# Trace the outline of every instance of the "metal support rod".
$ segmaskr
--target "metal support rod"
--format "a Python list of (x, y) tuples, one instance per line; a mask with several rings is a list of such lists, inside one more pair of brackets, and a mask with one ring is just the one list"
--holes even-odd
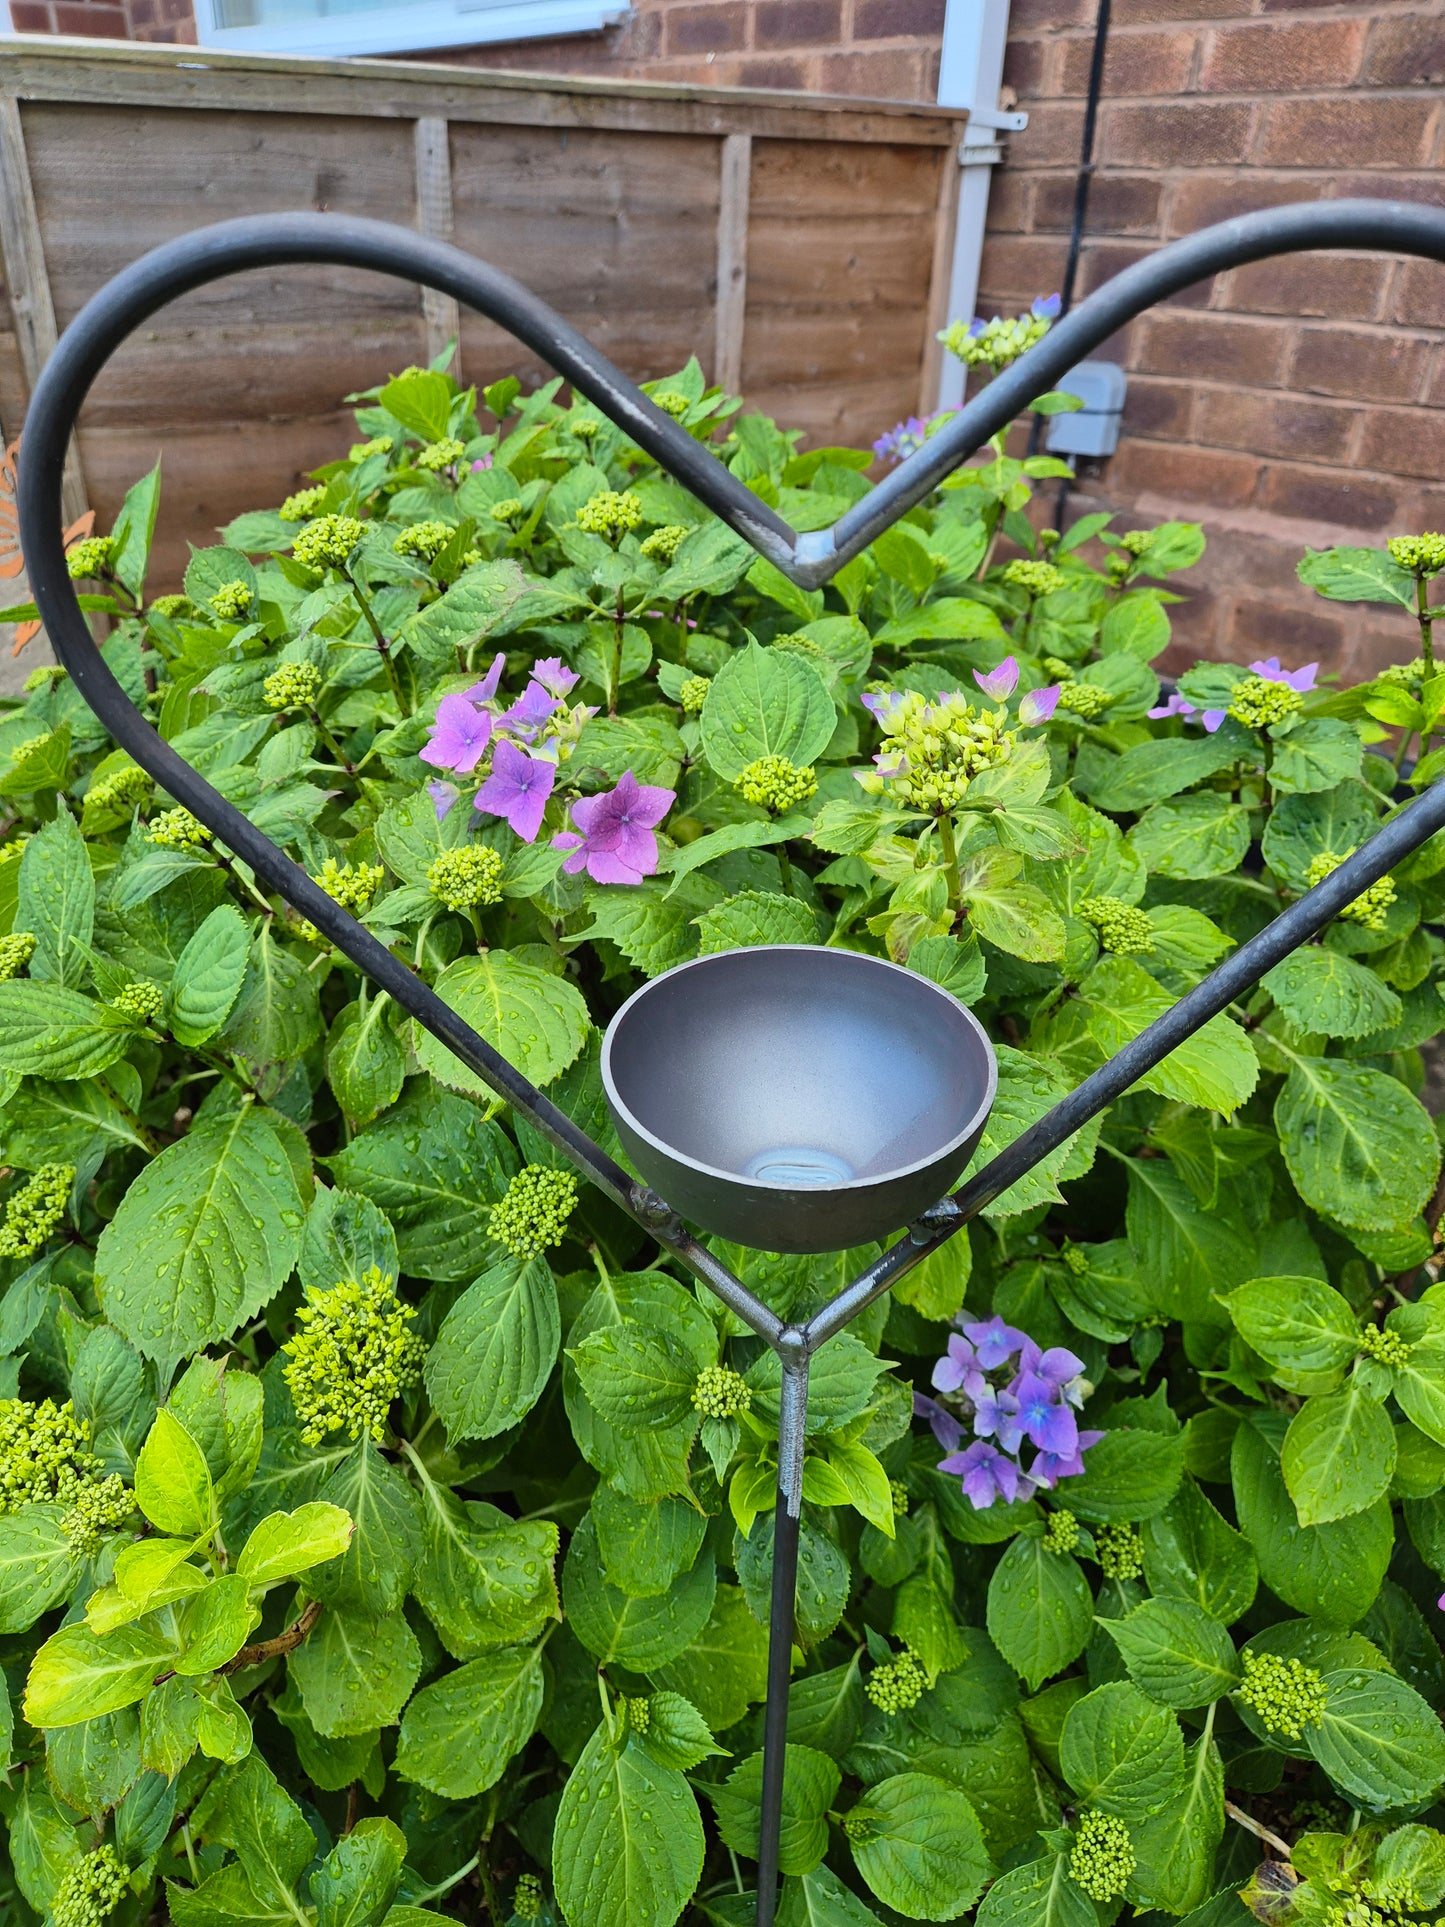
[(783, 1367), (778, 1433), (778, 1490), (774, 1516), (773, 1555), (758, 1862), (757, 1927), (772, 1927), (778, 1901), (780, 1838), (801, 1513), (808, 1386), (809, 1355), (796, 1328), (790, 1328), (779, 1348)]

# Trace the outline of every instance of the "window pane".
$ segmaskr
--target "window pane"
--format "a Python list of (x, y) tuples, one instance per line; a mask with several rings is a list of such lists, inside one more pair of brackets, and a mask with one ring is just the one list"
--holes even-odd
[(243, 28), (277, 24), (308, 23), (323, 19), (393, 9), (397, 0), (215, 0), (215, 23), (218, 28)]

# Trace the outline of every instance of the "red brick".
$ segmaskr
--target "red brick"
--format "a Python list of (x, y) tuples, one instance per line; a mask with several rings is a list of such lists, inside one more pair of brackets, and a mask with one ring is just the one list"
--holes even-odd
[(1124, 434), (1180, 441), (1191, 439), (1191, 423), (1197, 391), (1192, 383), (1152, 379), (1146, 376), (1133, 376), (1129, 381), (1122, 424)]
[(1112, 14), (1113, 23), (1120, 27), (1138, 24), (1150, 24), (1176, 21), (1197, 22), (1203, 13), (1209, 19), (1236, 17), (1251, 14), (1254, 10), (1253, 0), (1211, 0), (1207, 8), (1201, 5), (1201, 0), (1116, 0)]
[[(1088, 201), (1088, 231), (1110, 235), (1157, 235), (1160, 229), (1163, 185), (1156, 177), (1105, 172), (1093, 176)], [(1038, 229), (1068, 232), (1071, 224), (1076, 182), (1074, 175), (1064, 174), (1039, 179), (1034, 190), (1033, 222)]]
[(1440, 264), (1416, 260), (1406, 266), (1400, 280), (1394, 303), (1395, 319), (1408, 325), (1440, 326), (1445, 309), (1445, 272)]
[(1393, 331), (1367, 331), (1339, 327), (1306, 328), (1301, 331), (1291, 371), (1292, 385), (1314, 392), (1361, 400), (1412, 401), (1421, 387), (1430, 347), (1422, 338), (1402, 336)]
[[(1226, 623), (1226, 639), (1245, 660), (1264, 654), (1283, 657), (1288, 665), (1299, 665), (1308, 660), (1329, 662), (1336, 657), (1345, 637), (1345, 621), (1281, 599), (1259, 600), (1238, 599), (1231, 604)], [(1310, 593), (1298, 584), (1296, 592), (1300, 597)]]
[(1433, 411), (1397, 408), (1371, 409), (1366, 421), (1361, 456), (1362, 465), (1389, 473), (1435, 480), (1445, 479), (1445, 434), (1441, 417)]
[(1416, 530), (1445, 531), (1445, 489), (1424, 488), (1417, 492), (1414, 502), (1411, 520)]
[(1347, 84), (1357, 74), (1365, 39), (1365, 18), (1301, 23), (1261, 23), (1224, 28), (1212, 35), (1200, 74), (1200, 89), (1209, 92), (1250, 93), (1294, 92)]
[(1009, 153), (1011, 166), (1020, 170), (1062, 165), (1076, 167), (1079, 159), (1082, 132), (1083, 110), (1079, 104), (1045, 100), (1029, 107), (1029, 127), (1024, 134), (1010, 137)]
[(1281, 103), (1269, 106), (1257, 156), (1263, 163), (1299, 167), (1364, 166), (1368, 167), (1411, 166), (1428, 160), (1434, 110), (1429, 100), (1356, 98), (1340, 100), (1316, 100)]
[(1025, 237), (990, 237), (986, 239), (980, 271), (980, 287), (1003, 304), (1020, 303), (1025, 307), (1036, 295), (1052, 293), (1058, 286), (1065, 266), (1066, 248), (1061, 239)]
[(804, 87), (806, 82), (803, 66), (798, 60), (783, 58), (745, 60), (738, 65), (735, 78), (720, 83), (755, 88), (792, 90)]
[(1368, 320), (1376, 315), (1389, 265), (1381, 259), (1333, 254), (1280, 256), (1239, 269), (1230, 277), (1226, 297), (1227, 307), (1248, 312)]
[(1445, 18), (1437, 11), (1430, 14), (1412, 14), (1377, 20), (1372, 34), (1362, 76), (1366, 84), (1391, 87), (1426, 86), (1438, 88), (1445, 84)]
[[(1149, 243), (1103, 242), (1086, 238), (1083, 244), (1078, 290), (1080, 295), (1091, 293), (1135, 263), (1156, 250)], [(1192, 284), (1170, 296), (1160, 305), (1166, 308), (1204, 309), (1209, 305), (1214, 283), (1211, 279)]]
[(1434, 407), (1445, 409), (1445, 345), (1437, 351), (1433, 372), (1426, 386), (1424, 398), (1427, 404)]
[(669, 7), (664, 14), (666, 51), (670, 55), (677, 55), (736, 50), (746, 46), (747, 24), (747, 9), (742, 0), (728, 0), (723, 4)]
[(1188, 378), (1216, 379), (1254, 386), (1274, 386), (1279, 382), (1291, 331), (1273, 322), (1247, 322), (1231, 318), (1156, 311), (1144, 318), (1138, 364), (1145, 372)]
[(758, 0), (754, 13), (754, 37), (757, 48), (788, 48), (807, 45), (837, 45), (841, 39), (841, 0)]
[(1194, 168), (1243, 162), (1248, 149), (1253, 116), (1248, 105), (1183, 102), (1174, 105), (1110, 107), (1104, 114), (1100, 158), (1108, 165)]
[(63, 1), (55, 7), (55, 31), (60, 34), (123, 39), (128, 37), (124, 8), (119, 5), (103, 6), (67, 4)]
[(1289, 464), (1270, 465), (1262, 471), (1259, 505), (1268, 511), (1299, 519), (1369, 529), (1388, 526), (1398, 515), (1399, 492), (1379, 477), (1363, 477), (1349, 471), (1309, 469)]
[[(1184, 90), (1190, 75), (1198, 39), (1197, 31), (1185, 28), (1129, 32), (1112, 35), (1106, 48), (1104, 97), (1110, 99), (1141, 96), (1176, 95)], [(1060, 92), (1068, 96), (1083, 96), (1087, 90), (1092, 59), (1092, 37), (1073, 38), (1065, 44)]]
[(1020, 37), (1037, 30), (1056, 32), (1068, 27), (1092, 25), (1097, 10), (1092, 0), (1014, 0), (1010, 10), (1010, 32), (1012, 37)]
[(1028, 232), (1036, 220), (1037, 193), (1027, 175), (1020, 175), (1007, 168), (994, 170), (988, 206), (988, 228), (991, 233), (1020, 234)]
[(54, 26), (50, 8), (36, 0), (11, 0), (10, 13), (13, 28), (16, 32), (29, 33), (53, 33)]
[[(1267, 175), (1252, 167), (1213, 174), (1201, 174), (1182, 180), (1173, 193), (1167, 230), (1170, 239), (1254, 210), (1299, 201), (1303, 187), (1299, 175)], [(1378, 192), (1378, 184), (1373, 184), (1369, 191)]]
[[(1045, 46), (1043, 42), (1011, 40), (1007, 46), (1003, 71), (1004, 84), (1012, 88), (1018, 100), (1032, 100), (1045, 91), (1043, 81)], [(891, 0), (882, 0), (882, 5), (891, 6)]]
[[(1437, 207), (1442, 196), (1439, 171), (1413, 174), (1392, 170), (1388, 183), (1388, 198), (1406, 200)], [(1334, 198), (1372, 197), (1380, 195), (1381, 183), (1378, 174), (1331, 173), (1330, 192)]]
[(1222, 506), (1243, 505), (1251, 499), (1259, 466), (1254, 457), (1171, 443), (1125, 439), (1110, 468), (1110, 489), (1137, 492), (1150, 489), (1167, 497)]
[(1258, 454), (1319, 462), (1345, 461), (1358, 411), (1350, 408), (1306, 401), (1290, 396), (1264, 396), (1239, 389), (1206, 387), (1199, 392), (1194, 435), (1201, 443), (1252, 451)]
[[(885, 51), (848, 51), (827, 54), (822, 58), (820, 86), (823, 92), (847, 94), (862, 98), (925, 101), (930, 98), (922, 53), (916, 50), (900, 49)], [(931, 98), (936, 99), (936, 80)]]
[(852, 38), (859, 40), (912, 37), (942, 39), (945, 0), (856, 0)]

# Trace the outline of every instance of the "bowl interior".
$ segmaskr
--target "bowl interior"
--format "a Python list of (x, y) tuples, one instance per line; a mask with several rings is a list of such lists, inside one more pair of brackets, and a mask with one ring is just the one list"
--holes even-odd
[(671, 1154), (726, 1176), (783, 1187), (839, 1185), (875, 1181), (933, 1159), (974, 1125), (992, 1090), (992, 1055), (977, 1024), (950, 995), (917, 974), (857, 953), (809, 946), (778, 946), (723, 953), (679, 967), (639, 990), (613, 1021), (603, 1062), (610, 1094), (641, 1132)]

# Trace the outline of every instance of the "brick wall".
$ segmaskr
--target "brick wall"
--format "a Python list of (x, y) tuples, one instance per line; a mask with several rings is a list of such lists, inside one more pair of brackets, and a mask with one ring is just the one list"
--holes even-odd
[[(1203, 653), (1321, 655), (1342, 667), (1399, 652), (1396, 626), (1305, 596), (1292, 574), (1302, 548), (1445, 525), (1445, 269), (1364, 255), (1313, 255), (1256, 264), (1192, 289), (1133, 325), (1115, 346), (1131, 372), (1124, 436), (1117, 456), (1085, 479), (1085, 491), (1151, 519), (1175, 513), (1200, 517), (1210, 527), (1211, 549), (1176, 631)], [(1288, 201), (1366, 194), (1445, 204), (1445, 5), (1295, 4), (1295, 0), (1213, 0), (1206, 18), (1198, 0), (1115, 0), (1080, 290), (1084, 293), (1157, 244), (1236, 213)], [(1092, 37), (1093, 0), (1016, 0), (1007, 75), (1032, 117), (996, 184), (983, 269), (983, 311), (1005, 310), (1057, 285), (1064, 262)]]
[[(1183, 648), (1238, 658), (1262, 650), (1354, 668), (1398, 653), (1396, 627), (1305, 594), (1293, 573), (1303, 548), (1445, 525), (1445, 269), (1366, 256), (1311, 256), (1259, 264), (1189, 291), (1133, 326), (1113, 348), (1131, 371), (1125, 434), (1116, 457), (1081, 474), (1077, 504), (1116, 506), (1143, 523), (1178, 514), (1206, 522), (1211, 546), (1175, 623)], [(1115, 0), (1080, 292), (1088, 290), (1151, 247), (1237, 212), (1292, 200), (1360, 194), (1445, 202), (1445, 0), (1210, 0)], [(602, 34), (425, 56), (492, 66), (930, 99), (935, 95), (944, 0), (639, 0), (627, 22)], [(1015, 0), (1006, 78), (1032, 117), (995, 180), (980, 307), (1005, 312), (1060, 284), (1072, 203), (1096, 0)], [(10, 0), (17, 28), (191, 39), (189, 0)]]

